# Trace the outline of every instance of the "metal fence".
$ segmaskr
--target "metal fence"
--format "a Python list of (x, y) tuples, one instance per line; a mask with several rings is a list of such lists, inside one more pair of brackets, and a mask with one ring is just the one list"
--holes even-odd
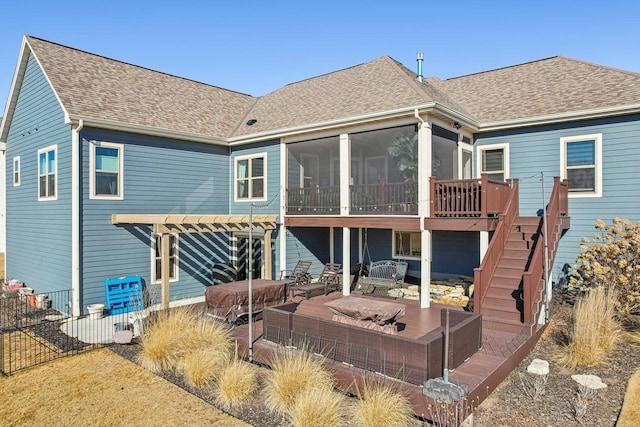
[(0, 371), (7, 376), (21, 370), (47, 362), (96, 348), (111, 340), (114, 329), (114, 320), (88, 316), (74, 317), (70, 313), (71, 290), (42, 293), (25, 293), (19, 290), (0, 293)]

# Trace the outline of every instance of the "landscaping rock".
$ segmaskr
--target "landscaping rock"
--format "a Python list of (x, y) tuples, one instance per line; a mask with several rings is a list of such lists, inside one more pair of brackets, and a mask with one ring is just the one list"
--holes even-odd
[(549, 365), (548, 361), (539, 359), (535, 359), (527, 366), (527, 372), (530, 373), (540, 375), (549, 375)]
[(571, 378), (579, 384), (589, 389), (595, 390), (607, 388), (607, 384), (603, 383), (600, 377), (593, 375), (572, 375)]

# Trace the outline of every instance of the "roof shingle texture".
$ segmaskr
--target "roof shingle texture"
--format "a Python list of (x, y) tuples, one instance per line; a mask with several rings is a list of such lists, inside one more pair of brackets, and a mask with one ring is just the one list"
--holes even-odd
[(412, 79), (400, 65), (386, 55), (375, 60), (349, 68), (290, 84), (259, 98), (248, 114), (246, 119), (257, 119), (256, 123), (251, 126), (240, 125), (234, 136), (241, 136), (278, 129), (283, 129), (386, 111), (416, 105), (435, 100), (415, 81), (415, 74)]
[(514, 66), (445, 80), (429, 79), (429, 81), (465, 107), (479, 122), (484, 123), (528, 118), (602, 108), (630, 105), (640, 103), (640, 74), (593, 64), (560, 56), (558, 56)]
[(70, 48), (33, 37), (28, 35), (27, 40), (68, 113), (79, 117), (100, 119), (173, 131), (190, 133), (207, 137), (227, 138), (255, 100), (251, 96), (162, 73)]

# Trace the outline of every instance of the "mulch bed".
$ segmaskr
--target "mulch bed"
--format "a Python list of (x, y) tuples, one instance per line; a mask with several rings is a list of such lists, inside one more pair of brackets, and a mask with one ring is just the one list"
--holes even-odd
[[(532, 352), (498, 387), (480, 406), (474, 414), (473, 426), (574, 426), (585, 425), (614, 426), (621, 408), (628, 380), (640, 365), (640, 344), (627, 342), (623, 343), (609, 359), (605, 365), (591, 368), (580, 368), (575, 371), (570, 371), (558, 362), (562, 347), (566, 345), (568, 325), (573, 305), (561, 301), (556, 303), (551, 317), (552, 321), (547, 331)], [(252, 425), (268, 427), (288, 425), (285, 419), (270, 412), (263, 405), (264, 398), (259, 395), (243, 407), (225, 412)], [(599, 376), (608, 387), (587, 398), (585, 414), (576, 418), (575, 411), (577, 384), (570, 376), (574, 374), (590, 374)], [(531, 391), (521, 377), (528, 375), (526, 369), (533, 359), (547, 360), (550, 365), (550, 370), (544, 390), (533, 397)], [(216, 407), (215, 402), (209, 391), (192, 387), (185, 383), (181, 377), (164, 373), (162, 377)], [(135, 340), (129, 345), (110, 345), (110, 349), (121, 356), (135, 363), (140, 352), (140, 347)]]

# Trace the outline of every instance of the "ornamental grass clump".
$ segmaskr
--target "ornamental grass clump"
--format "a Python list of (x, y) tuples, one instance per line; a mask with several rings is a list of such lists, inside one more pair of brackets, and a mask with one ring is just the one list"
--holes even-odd
[(353, 421), (356, 426), (371, 427), (403, 427), (411, 425), (414, 420), (412, 410), (407, 397), (391, 384), (380, 383), (370, 380), (366, 380), (363, 385), (355, 405), (355, 409), (353, 417)]
[(216, 367), (221, 368), (230, 358), (232, 343), (231, 336), (227, 326), (221, 323), (187, 307), (181, 307), (176, 309), (157, 313), (155, 317), (145, 329), (141, 342), (142, 351), (140, 357), (141, 364), (152, 372), (171, 371), (176, 371), (184, 375), (186, 380), (193, 385), (197, 386), (206, 385), (216, 374)]
[(322, 388), (333, 389), (333, 379), (330, 373), (324, 369), (322, 362), (311, 353), (303, 350), (286, 349), (275, 354), (271, 362), (271, 370), (268, 374), (265, 385), (266, 395), (266, 403), (269, 409), (278, 414), (287, 414), (293, 407), (298, 396), (309, 388)]
[(611, 226), (600, 219), (594, 224), (597, 231), (590, 242), (588, 237), (583, 237), (580, 248), (582, 252), (578, 256), (575, 264), (571, 271), (570, 286), (578, 288), (589, 288), (601, 286), (608, 288), (613, 288), (617, 291), (616, 310), (623, 316), (627, 316), (640, 310), (640, 222), (632, 223), (627, 219), (613, 218)]
[(344, 396), (327, 387), (307, 387), (295, 400), (295, 402), (289, 412), (289, 421), (292, 426), (301, 427), (337, 427), (345, 424), (345, 407)]
[(220, 373), (217, 377), (215, 396), (217, 402), (223, 409), (228, 410), (234, 407), (240, 406), (248, 401), (251, 396), (255, 393), (258, 387), (257, 374), (254, 366), (238, 359), (234, 359), (222, 369)]
[(571, 344), (565, 348), (565, 353), (562, 358), (562, 362), (572, 369), (581, 366), (596, 366), (602, 364), (610, 354), (614, 351), (622, 336), (621, 330), (616, 319), (615, 305), (618, 297), (614, 289), (606, 289), (602, 287), (592, 288), (584, 297), (578, 300), (574, 308), (573, 322), (571, 336)]

